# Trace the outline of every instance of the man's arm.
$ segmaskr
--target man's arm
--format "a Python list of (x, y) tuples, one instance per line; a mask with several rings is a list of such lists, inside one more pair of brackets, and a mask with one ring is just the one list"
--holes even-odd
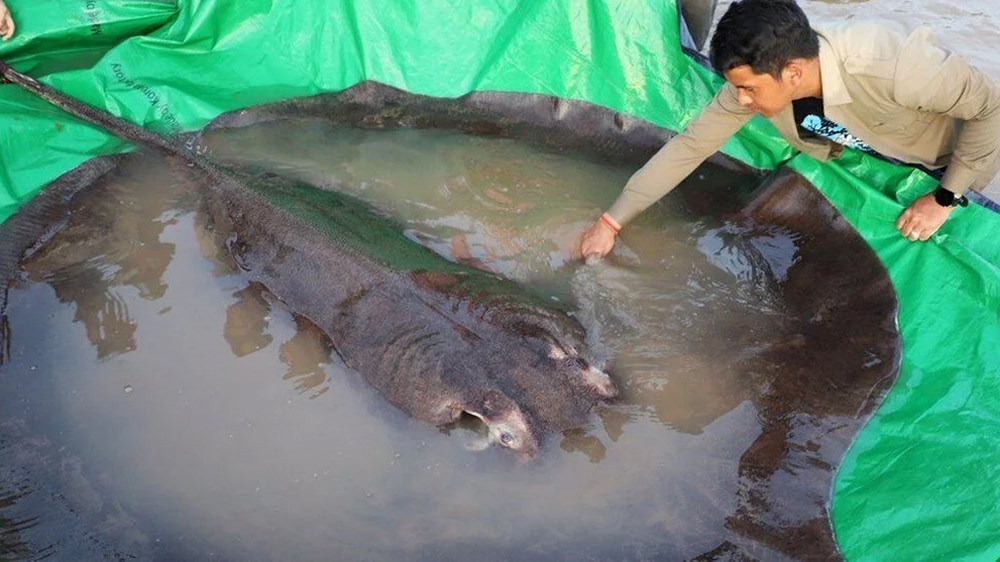
[(752, 117), (753, 112), (739, 104), (735, 87), (726, 83), (701, 113), (684, 131), (673, 138), (630, 178), (622, 192), (610, 209), (584, 233), (581, 243), (582, 256), (597, 255), (602, 257), (612, 250), (615, 235), (620, 228), (675, 187), (706, 159), (716, 151)]
[[(910, 36), (900, 57), (896, 71), (894, 88), (897, 101), (901, 104), (914, 109), (944, 114), (962, 121), (950, 161), (941, 181), (941, 187), (961, 196), (986, 171), (997, 156), (997, 151), (1000, 144), (1000, 89), (983, 73), (970, 65), (961, 57), (945, 51), (936, 45), (929, 29), (921, 27)], [(897, 222), (897, 227), (903, 235), (913, 239), (927, 240), (949, 216), (953, 208), (938, 205), (931, 194), (919, 199), (903, 212)]]
[(996, 157), (1000, 136), (1000, 89), (982, 72), (968, 64), (964, 58), (948, 52), (937, 46), (929, 29), (921, 27), (911, 35), (900, 57), (894, 79), (894, 89), (897, 101), (901, 104), (914, 109), (944, 114), (964, 122), (958, 135), (951, 160), (941, 182), (941, 186), (958, 195), (963, 194)]

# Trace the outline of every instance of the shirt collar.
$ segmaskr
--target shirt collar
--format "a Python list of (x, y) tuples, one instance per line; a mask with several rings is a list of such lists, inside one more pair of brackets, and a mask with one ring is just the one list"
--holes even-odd
[(819, 41), (819, 61), (821, 75), (824, 107), (847, 104), (852, 100), (844, 82), (839, 61), (833, 47), (825, 36), (817, 30)]

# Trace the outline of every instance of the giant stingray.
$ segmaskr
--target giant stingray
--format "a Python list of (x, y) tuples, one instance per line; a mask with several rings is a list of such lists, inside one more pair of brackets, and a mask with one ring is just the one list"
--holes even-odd
[[(737, 505), (725, 524), (730, 533), (698, 559), (738, 559), (758, 557), (758, 546), (796, 558), (827, 559), (839, 557), (827, 512), (833, 475), (849, 444), (893, 381), (898, 367), (900, 341), (895, 322), (896, 300), (887, 274), (867, 245), (816, 189), (796, 173), (785, 170), (766, 178), (756, 191), (727, 188), (695, 192), (689, 186), (676, 191), (694, 214), (740, 222), (752, 230), (779, 227), (796, 233), (798, 258), (778, 285), (780, 296), (795, 323), (784, 340), (766, 344), (754, 357), (733, 359), (729, 367), (750, 377), (756, 389), (753, 397), (763, 429), (758, 438), (740, 456)], [(589, 153), (606, 160), (641, 165), (672, 133), (594, 105), (535, 95), (478, 92), (458, 99), (438, 99), (413, 95), (374, 83), (363, 83), (341, 93), (279, 103), (231, 113), (216, 119), (210, 127), (235, 127), (290, 117), (317, 117), (361, 127), (381, 128), (414, 127), (452, 128), (475, 134), (497, 135)], [(96, 159), (57, 181), (4, 226), (5, 264), (15, 263), (24, 248), (36, 242), (39, 228), (64, 212), (66, 192), (84, 188), (115, 163), (113, 159)], [(416, 285), (441, 289), (453, 283), (436, 274), (414, 279)], [(711, 160), (745, 177), (757, 173), (718, 155)], [(296, 201), (304, 194), (285, 192), (281, 196)], [(748, 337), (738, 330), (719, 339)], [(307, 283), (319, 283), (315, 273), (302, 279)], [(287, 247), (280, 252), (283, 258), (299, 250)]]
[(294, 312), (311, 320), (327, 334), (344, 363), (362, 375), (392, 403), (414, 417), (440, 426), (458, 421), (466, 413), (485, 423), (490, 441), (531, 458), (547, 432), (568, 430), (583, 423), (597, 402), (618, 394), (610, 378), (586, 360), (583, 328), (575, 319), (503, 278), (453, 264), (405, 238), (401, 230), (350, 196), (323, 191), (269, 174), (254, 174), (217, 165), (182, 146), (65, 95), (3, 65), (0, 69), (4, 76), (59, 107), (122, 138), (160, 150), (187, 163), (208, 195), (209, 216), (239, 268), (283, 301)]

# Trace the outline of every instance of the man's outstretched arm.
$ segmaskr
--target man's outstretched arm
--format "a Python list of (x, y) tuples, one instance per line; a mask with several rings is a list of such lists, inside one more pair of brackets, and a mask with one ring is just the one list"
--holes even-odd
[(726, 82), (711, 102), (704, 107), (701, 113), (684, 131), (673, 138), (630, 178), (619, 197), (605, 214), (584, 232), (581, 242), (581, 253), (584, 257), (592, 255), (602, 257), (611, 251), (617, 231), (628, 222), (675, 187), (706, 159), (715, 152), (752, 117), (753, 112), (739, 104), (735, 87)]

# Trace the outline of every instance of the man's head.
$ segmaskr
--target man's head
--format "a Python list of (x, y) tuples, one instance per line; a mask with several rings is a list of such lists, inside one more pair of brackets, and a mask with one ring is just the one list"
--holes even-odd
[(711, 40), (710, 59), (714, 68), (725, 75), (727, 80), (738, 88), (741, 103), (769, 118), (799, 96), (804, 70), (802, 62), (817, 59), (819, 51), (819, 42), (805, 15), (794, 0), (737, 0), (731, 4), (721, 19)]

